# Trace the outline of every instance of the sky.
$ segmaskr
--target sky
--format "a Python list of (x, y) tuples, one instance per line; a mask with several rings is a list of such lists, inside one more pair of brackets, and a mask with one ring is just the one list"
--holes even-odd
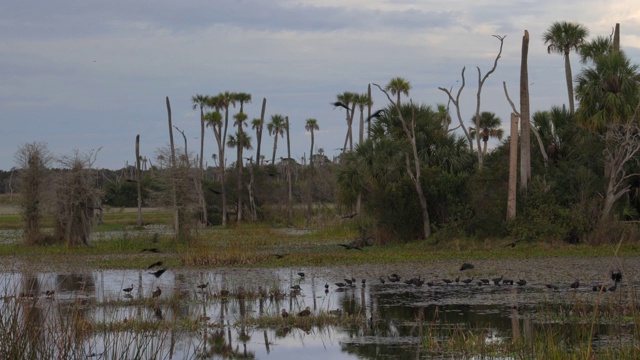
[[(310, 134), (304, 130), (305, 119), (314, 118), (318, 120), (314, 153), (321, 148), (329, 158), (340, 153), (346, 132), (345, 112), (331, 105), (337, 94), (347, 91), (365, 93), (370, 82), (384, 86), (393, 77), (403, 77), (411, 83), (411, 100), (433, 106), (447, 102), (447, 95), (437, 87), (451, 88), (455, 93), (461, 84), (461, 70), (466, 67), (466, 85), (461, 95), (461, 114), (467, 125), (475, 110), (479, 67), (482, 76), (491, 69), (501, 43), (491, 35), (506, 36), (496, 71), (486, 81), (481, 94), (481, 111), (492, 111), (502, 119), (506, 134), (511, 109), (502, 87), (505, 81), (513, 102), (518, 103), (521, 45), (525, 28), (530, 33), (529, 72), (532, 112), (568, 103), (562, 56), (548, 53), (541, 34), (555, 21), (575, 21), (589, 28), (591, 37), (610, 34), (615, 23), (621, 23), (621, 44), (634, 63), (640, 63), (640, 8), (635, 1), (469, 0), (380, 0), (151, 0), (70, 1), (2, 0), (0, 8), (0, 169), (8, 170), (16, 166), (15, 153), (24, 143), (43, 142), (56, 157), (97, 151), (94, 168), (118, 169), (135, 162), (135, 136), (141, 136), (141, 155), (153, 159), (157, 150), (170, 142), (165, 97), (171, 100), (173, 124), (185, 133), (189, 150), (198, 155), (200, 143), (199, 111), (192, 109), (191, 97), (196, 94), (213, 95), (226, 91), (251, 93), (253, 102), (244, 106), (249, 119), (259, 118), (263, 98), (267, 98), (266, 123), (274, 113), (290, 117), (292, 157), (299, 160), (310, 152)], [(211, 128), (205, 131), (205, 162), (213, 166), (212, 154), (218, 152)], [(373, 87), (374, 110), (388, 106), (385, 95)], [(274, 142), (265, 129), (262, 153), (270, 158)], [(285, 141), (279, 140), (277, 157), (286, 157)], [(573, 74), (578, 74), (582, 66), (572, 53)], [(182, 136), (174, 131), (177, 144), (183, 144)], [(229, 161), (234, 162), (235, 151), (227, 151)]]

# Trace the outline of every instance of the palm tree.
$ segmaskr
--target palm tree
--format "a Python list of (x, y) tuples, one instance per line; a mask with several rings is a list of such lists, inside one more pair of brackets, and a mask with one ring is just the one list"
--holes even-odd
[(360, 111), (360, 115), (359, 138), (359, 144), (362, 144), (364, 140), (364, 111), (365, 107), (369, 107), (373, 105), (373, 101), (371, 99), (368, 94), (357, 94), (354, 100), (355, 103), (358, 107)]
[(401, 93), (408, 97), (411, 87), (410, 82), (400, 77), (396, 77), (391, 79), (389, 83), (386, 85), (385, 90), (390, 92), (393, 95), (397, 96), (396, 105), (399, 109), (401, 106), (400, 98), (401, 100)]
[(346, 91), (336, 96), (337, 103), (343, 104), (346, 111), (347, 132), (344, 145), (342, 151), (346, 151), (347, 145), (350, 141), (350, 150), (352, 150), (352, 124), (355, 107), (355, 99), (359, 96), (355, 93)]
[[(483, 143), (483, 148), (482, 153), (486, 155), (487, 149), (487, 143), (490, 138), (496, 138), (501, 141), (504, 134), (504, 130), (500, 128), (502, 122), (500, 118), (496, 116), (496, 114), (492, 112), (485, 111), (480, 114), (480, 118), (478, 122), (479, 126), (481, 130), (480, 135), (484, 144)], [(475, 137), (476, 133), (475, 128), (469, 127), (471, 137)], [(475, 116), (471, 118), (472, 123), (476, 123), (475, 120)]]
[(310, 158), (309, 156), (310, 161), (310, 165), (313, 165), (313, 159), (314, 137), (314, 132), (315, 130), (319, 130), (319, 127), (316, 119), (312, 118), (310, 118), (306, 120), (305, 126), (305, 130), (309, 131), (311, 135), (311, 139)]
[(586, 64), (591, 61), (595, 61), (596, 58), (600, 56), (608, 53), (613, 50), (613, 43), (609, 37), (597, 36), (596, 38), (588, 42), (584, 43), (579, 49), (580, 59), (581, 63)]
[(204, 141), (205, 129), (204, 112), (203, 108), (205, 107), (208, 100), (210, 96), (197, 94), (192, 97), (192, 102), (193, 110), (199, 107), (200, 111), (200, 117), (201, 133), (200, 140), (201, 138), (200, 155), (200, 162), (199, 164), (200, 168), (200, 172), (201, 178), (204, 174), (203, 167), (203, 161)]
[(264, 124), (263, 120), (258, 118), (254, 118), (251, 122), (252, 129), (255, 130), (256, 134), (257, 149), (256, 150), (256, 161), (258, 165), (260, 165), (261, 149), (261, 141), (262, 137), (263, 125)]
[[(227, 221), (227, 209), (225, 179), (225, 147), (224, 149), (228, 120), (228, 109), (230, 102), (230, 93), (222, 93), (210, 98), (207, 105), (215, 111), (204, 115), (207, 122), (207, 125), (213, 128), (214, 134), (218, 147), (218, 156), (220, 171), (220, 180), (222, 196), (222, 225), (226, 227)], [(222, 120), (221, 110), (225, 110), (224, 123)]]
[(284, 116), (279, 114), (271, 115), (271, 121), (267, 124), (267, 128), (269, 135), (274, 135), (274, 142), (273, 153), (271, 163), (275, 165), (275, 159), (277, 147), (278, 136), (283, 137), (284, 135), (284, 131), (286, 126)]
[(640, 93), (639, 84), (640, 77), (638, 65), (632, 65), (623, 51), (618, 52), (611, 52), (595, 57), (593, 67), (584, 69), (577, 77), (576, 96), (580, 103), (576, 114), (578, 122), (583, 126), (593, 131), (600, 132), (605, 130), (607, 125), (611, 123), (620, 123), (625, 121), (633, 115), (637, 108)]
[(243, 130), (243, 125), (247, 118), (247, 115), (241, 111), (234, 116), (235, 122), (238, 128), (237, 135), (237, 146), (237, 156), (237, 161), (236, 165), (237, 169), (237, 185), (238, 199), (237, 220), (238, 222), (242, 220), (242, 188), (243, 152), (243, 148), (247, 145), (242, 143), (243, 140), (246, 140), (246, 134)]
[(588, 35), (588, 29), (582, 24), (571, 22), (562, 21), (553, 23), (542, 36), (544, 42), (547, 47), (548, 53), (556, 53), (564, 56), (565, 62), (565, 71), (568, 95), (569, 99), (569, 105), (570, 113), (573, 114), (574, 110), (573, 81), (569, 56), (571, 50), (578, 51)]

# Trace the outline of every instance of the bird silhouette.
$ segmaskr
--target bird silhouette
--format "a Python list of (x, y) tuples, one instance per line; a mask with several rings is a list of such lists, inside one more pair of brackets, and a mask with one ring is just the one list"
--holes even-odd
[(344, 283), (338, 282), (340, 283), (335, 283), (335, 284), (338, 288), (342, 288), (346, 286), (346, 284)]
[(461, 280), (464, 284), (468, 284), (472, 282), (474, 280), (473, 276), (472, 278), (468, 278), (468, 279)]
[(327, 291), (329, 288), (329, 284), (327, 283), (325, 283), (324, 287)]
[(451, 279), (444, 278), (441, 280), (447, 284), (447, 285), (453, 282)]
[(311, 313), (310, 307), (307, 306), (306, 308), (297, 314), (298, 316), (303, 317), (309, 316)]
[(157, 279), (158, 278), (167, 270), (165, 269), (162, 269), (158, 270), (154, 272), (150, 272), (150, 274), (154, 275)]
[(352, 284), (353, 286), (353, 281), (350, 279), (345, 278), (344, 280), (347, 284), (351, 286)]
[(500, 285), (500, 283), (503, 279), (503, 275), (502, 274), (500, 278), (493, 278), (492, 280), (495, 285)]
[(394, 273), (395, 274), (393, 274), (389, 276), (388, 275), (388, 280), (393, 283), (400, 281), (400, 276), (398, 276), (398, 275)]
[(148, 270), (158, 266), (162, 266), (163, 265), (163, 261), (158, 261), (153, 263), (148, 266)]
[(474, 269), (474, 265), (470, 263), (463, 263), (461, 267), (460, 266), (460, 271), (462, 271), (470, 269)]
[(570, 284), (570, 288), (575, 289), (579, 288), (580, 284), (578, 279), (577, 279), (572, 283)]
[(613, 270), (611, 273), (611, 278), (617, 285), (617, 283), (621, 282), (622, 278), (622, 274), (620, 270), (618, 268), (617, 271), (614, 272)]
[(152, 294), (152, 298), (156, 298), (160, 296), (162, 292), (160, 288), (158, 286), (157, 288)]
[(305, 273), (303, 272), (298, 272), (297, 275), (302, 278), (306, 277), (305, 276)]
[(132, 283), (131, 286), (127, 288), (125, 288), (122, 290), (126, 293), (130, 293), (133, 289), (134, 287)]
[(546, 284), (546, 287), (552, 290), (558, 290), (558, 286), (557, 286), (553, 284)]
[(332, 103), (331, 104), (335, 107), (342, 107), (347, 110), (349, 110), (349, 109), (344, 103), (337, 101)]
[(375, 118), (379, 118), (381, 116), (385, 113), (385, 111), (384, 109), (380, 109), (369, 116), (365, 121), (367, 122), (371, 121), (371, 119)]
[(385, 280), (381, 275), (379, 278), (380, 283), (385, 284)]

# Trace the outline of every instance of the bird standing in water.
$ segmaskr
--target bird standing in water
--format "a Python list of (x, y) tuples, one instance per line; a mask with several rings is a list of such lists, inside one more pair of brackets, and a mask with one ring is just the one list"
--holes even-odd
[(131, 286), (127, 288), (125, 288), (122, 290), (126, 293), (130, 293), (133, 289), (134, 287), (132, 283)]

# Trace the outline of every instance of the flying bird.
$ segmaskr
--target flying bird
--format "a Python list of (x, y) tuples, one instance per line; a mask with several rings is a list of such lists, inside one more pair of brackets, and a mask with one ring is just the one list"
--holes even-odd
[(150, 272), (150, 274), (154, 275), (157, 279), (158, 278), (167, 270), (165, 269), (162, 269), (158, 270), (154, 272)]
[(374, 118), (378, 118), (384, 114), (385, 112), (385, 110), (384, 109), (380, 109), (369, 116), (366, 120), (366, 122), (368, 122), (372, 119)]
[(346, 109), (347, 110), (349, 110), (349, 108), (344, 104), (342, 102), (337, 101), (332, 103), (332, 105), (335, 107), (342, 107)]

